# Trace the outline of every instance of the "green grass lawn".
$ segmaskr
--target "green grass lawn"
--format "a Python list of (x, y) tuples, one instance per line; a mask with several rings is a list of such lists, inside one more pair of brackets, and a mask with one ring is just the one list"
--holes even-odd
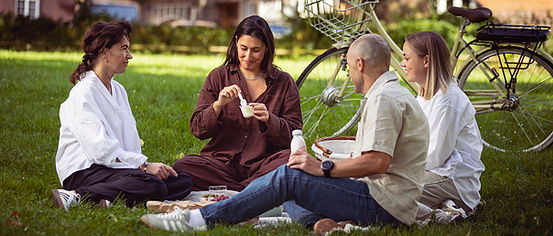
[[(60, 187), (56, 173), (54, 160), (58, 142), (59, 119), (58, 114), (59, 106), (66, 98), (72, 86), (68, 81), (68, 77), (73, 71), (82, 55), (78, 53), (13, 52), (0, 50), (0, 234), (63, 235), (81, 234), (110, 235), (167, 235), (165, 231), (151, 229), (139, 221), (139, 217), (147, 211), (143, 207), (128, 209), (119, 201), (110, 209), (98, 209), (86, 204), (73, 208), (68, 213), (55, 208), (50, 198), (50, 189)], [(553, 147), (541, 153), (505, 154), (485, 149), (482, 157), (487, 169), (482, 176), (482, 199), (487, 203), (479, 207), (477, 214), (470, 219), (446, 225), (433, 224), (422, 228), (417, 226), (393, 228), (385, 227), (372, 233), (379, 235), (400, 234), (429, 235), (539, 235), (553, 234)], [(125, 74), (115, 76), (126, 88), (141, 138), (144, 142), (143, 151), (152, 161), (159, 161), (171, 164), (184, 153), (197, 153), (206, 142), (195, 139), (189, 131), (188, 122), (205, 76), (213, 68), (221, 64), (224, 59), (220, 56), (151, 55), (136, 54)], [(219, 226), (209, 232), (197, 233), (201, 235), (287, 235), (310, 234), (299, 225), (290, 224), (256, 230), (250, 226)], [(277, 58), (275, 63), (296, 79), (312, 58), (293, 59)], [(356, 231), (359, 236), (365, 233)]]

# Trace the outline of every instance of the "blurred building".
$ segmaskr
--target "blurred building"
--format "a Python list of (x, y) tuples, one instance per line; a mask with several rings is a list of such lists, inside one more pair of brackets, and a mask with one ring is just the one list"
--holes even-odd
[[(291, 9), (297, 9), (298, 0), (91, 0), (93, 12), (98, 13), (102, 12), (107, 13), (117, 18), (133, 21), (146, 25), (158, 25), (164, 23), (187, 26), (193, 25), (208, 26), (233, 26), (238, 24), (240, 20), (249, 15), (256, 14), (262, 16), (270, 23), (278, 26), (282, 25), (283, 19), (282, 13)], [(16, 15), (28, 16), (33, 19), (40, 17), (45, 17), (64, 22), (68, 22), (72, 20), (78, 0), (0, 0), (0, 13), (12, 12)]]
[[(289, 30), (285, 23), (284, 16), (297, 14), (299, 8), (303, 9), (303, 0), (90, 0), (92, 13), (106, 13), (115, 18), (135, 22), (144, 25), (156, 25), (168, 23), (174, 26), (202, 26), (213, 27), (220, 26), (224, 27), (235, 26), (246, 16), (257, 14), (267, 20), (276, 36), (286, 34)], [(44, 17), (63, 22), (71, 22), (78, 7), (78, 2), (83, 0), (0, 0), (0, 13), (12, 13), (16, 15), (28, 16), (32, 19)]]
[(479, 5), (477, 0), (437, 0), (436, 3), (436, 11), (439, 15), (440, 14), (446, 13), (448, 8), (452, 6), (457, 7), (463, 7), (463, 6), (471, 8), (475, 8)]
[[(275, 33), (283, 33), (288, 30), (284, 22), (286, 16), (304, 15), (303, 10), (304, 0), (90, 0), (92, 4), (91, 10), (96, 13), (103, 12), (118, 18), (137, 22), (144, 25), (158, 25), (164, 23), (168, 23), (174, 26), (206, 26), (210, 27), (221, 26), (236, 26), (240, 20), (249, 15), (256, 14), (262, 16), (269, 22)], [(426, 15), (434, 11), (440, 14), (445, 13), (450, 6), (463, 6), (471, 8), (482, 6), (492, 9), (497, 20), (503, 23), (522, 24), (553, 24), (553, 0), (532, 0), (528, 1), (512, 0), (381, 0), (376, 9), (382, 20), (393, 20), (393, 12), (401, 15), (418, 13)], [(0, 13), (10, 12), (16, 15), (28, 16), (32, 19), (40, 17), (45, 17), (64, 22), (71, 22), (78, 2), (83, 0), (0, 0)], [(336, 0), (326, 0), (331, 2)]]
[(479, 4), (492, 10), (495, 18), (501, 23), (512, 24), (534, 24), (549, 25), (553, 24), (553, 0), (531, 0), (527, 1), (513, 0), (478, 0)]
[(73, 19), (76, 2), (75, 0), (0, 0), (0, 13), (4, 14), (8, 13), (12, 13), (15, 15), (21, 15), (30, 17), (31, 19), (35, 19), (39, 17), (45, 17), (50, 18), (57, 21), (67, 22)]

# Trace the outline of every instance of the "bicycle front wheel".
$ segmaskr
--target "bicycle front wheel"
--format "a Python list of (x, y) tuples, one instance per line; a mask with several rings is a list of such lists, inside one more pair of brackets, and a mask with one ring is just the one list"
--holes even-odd
[(359, 118), (359, 106), (363, 96), (354, 92), (353, 84), (348, 75), (346, 59), (347, 48), (337, 49), (333, 48), (326, 51), (309, 64), (296, 81), (299, 91), (304, 128), (303, 133), (308, 143), (312, 143), (316, 139), (320, 137), (335, 136), (340, 135), (345, 133), (355, 126)]
[[(476, 60), (471, 61), (462, 70), (459, 77), (459, 85), (470, 99), (477, 111), (476, 119), (485, 145), (496, 150), (504, 152), (513, 151), (542, 151), (553, 143), (553, 63), (537, 53), (518, 47), (507, 46), (485, 51), (478, 55)], [(484, 71), (491, 75), (498, 74), (497, 80), (501, 80), (497, 90), (484, 75)], [(497, 73), (484, 69), (486, 64)]]

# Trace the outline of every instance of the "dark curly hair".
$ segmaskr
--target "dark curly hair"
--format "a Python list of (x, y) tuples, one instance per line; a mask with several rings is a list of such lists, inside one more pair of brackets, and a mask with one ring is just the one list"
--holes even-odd
[(69, 80), (72, 84), (76, 84), (81, 78), (82, 74), (89, 70), (91, 70), (102, 49), (106, 48), (109, 49), (115, 44), (122, 41), (124, 37), (130, 40), (131, 25), (125, 21), (117, 21), (107, 22), (99, 21), (94, 24), (85, 34), (81, 45), (85, 54), (82, 58), (82, 62), (77, 67), (75, 71), (70, 75)]

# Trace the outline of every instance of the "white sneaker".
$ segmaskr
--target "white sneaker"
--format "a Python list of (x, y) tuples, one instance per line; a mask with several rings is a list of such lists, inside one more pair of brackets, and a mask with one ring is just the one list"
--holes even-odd
[(68, 191), (63, 189), (52, 189), (51, 191), (53, 200), (59, 208), (62, 208), (67, 211), (72, 206), (77, 204), (80, 200), (80, 195), (72, 191)]
[(146, 214), (141, 217), (141, 221), (148, 225), (149, 227), (154, 228), (160, 228), (169, 231), (189, 232), (200, 231), (204, 231), (208, 228), (205, 225), (197, 227), (191, 226), (189, 222), (190, 216), (190, 210), (184, 210), (176, 206), (173, 211), (169, 213), (151, 214)]
[(99, 201), (98, 206), (100, 208), (108, 208), (112, 207), (113, 203), (111, 201), (104, 199), (103, 199)]

